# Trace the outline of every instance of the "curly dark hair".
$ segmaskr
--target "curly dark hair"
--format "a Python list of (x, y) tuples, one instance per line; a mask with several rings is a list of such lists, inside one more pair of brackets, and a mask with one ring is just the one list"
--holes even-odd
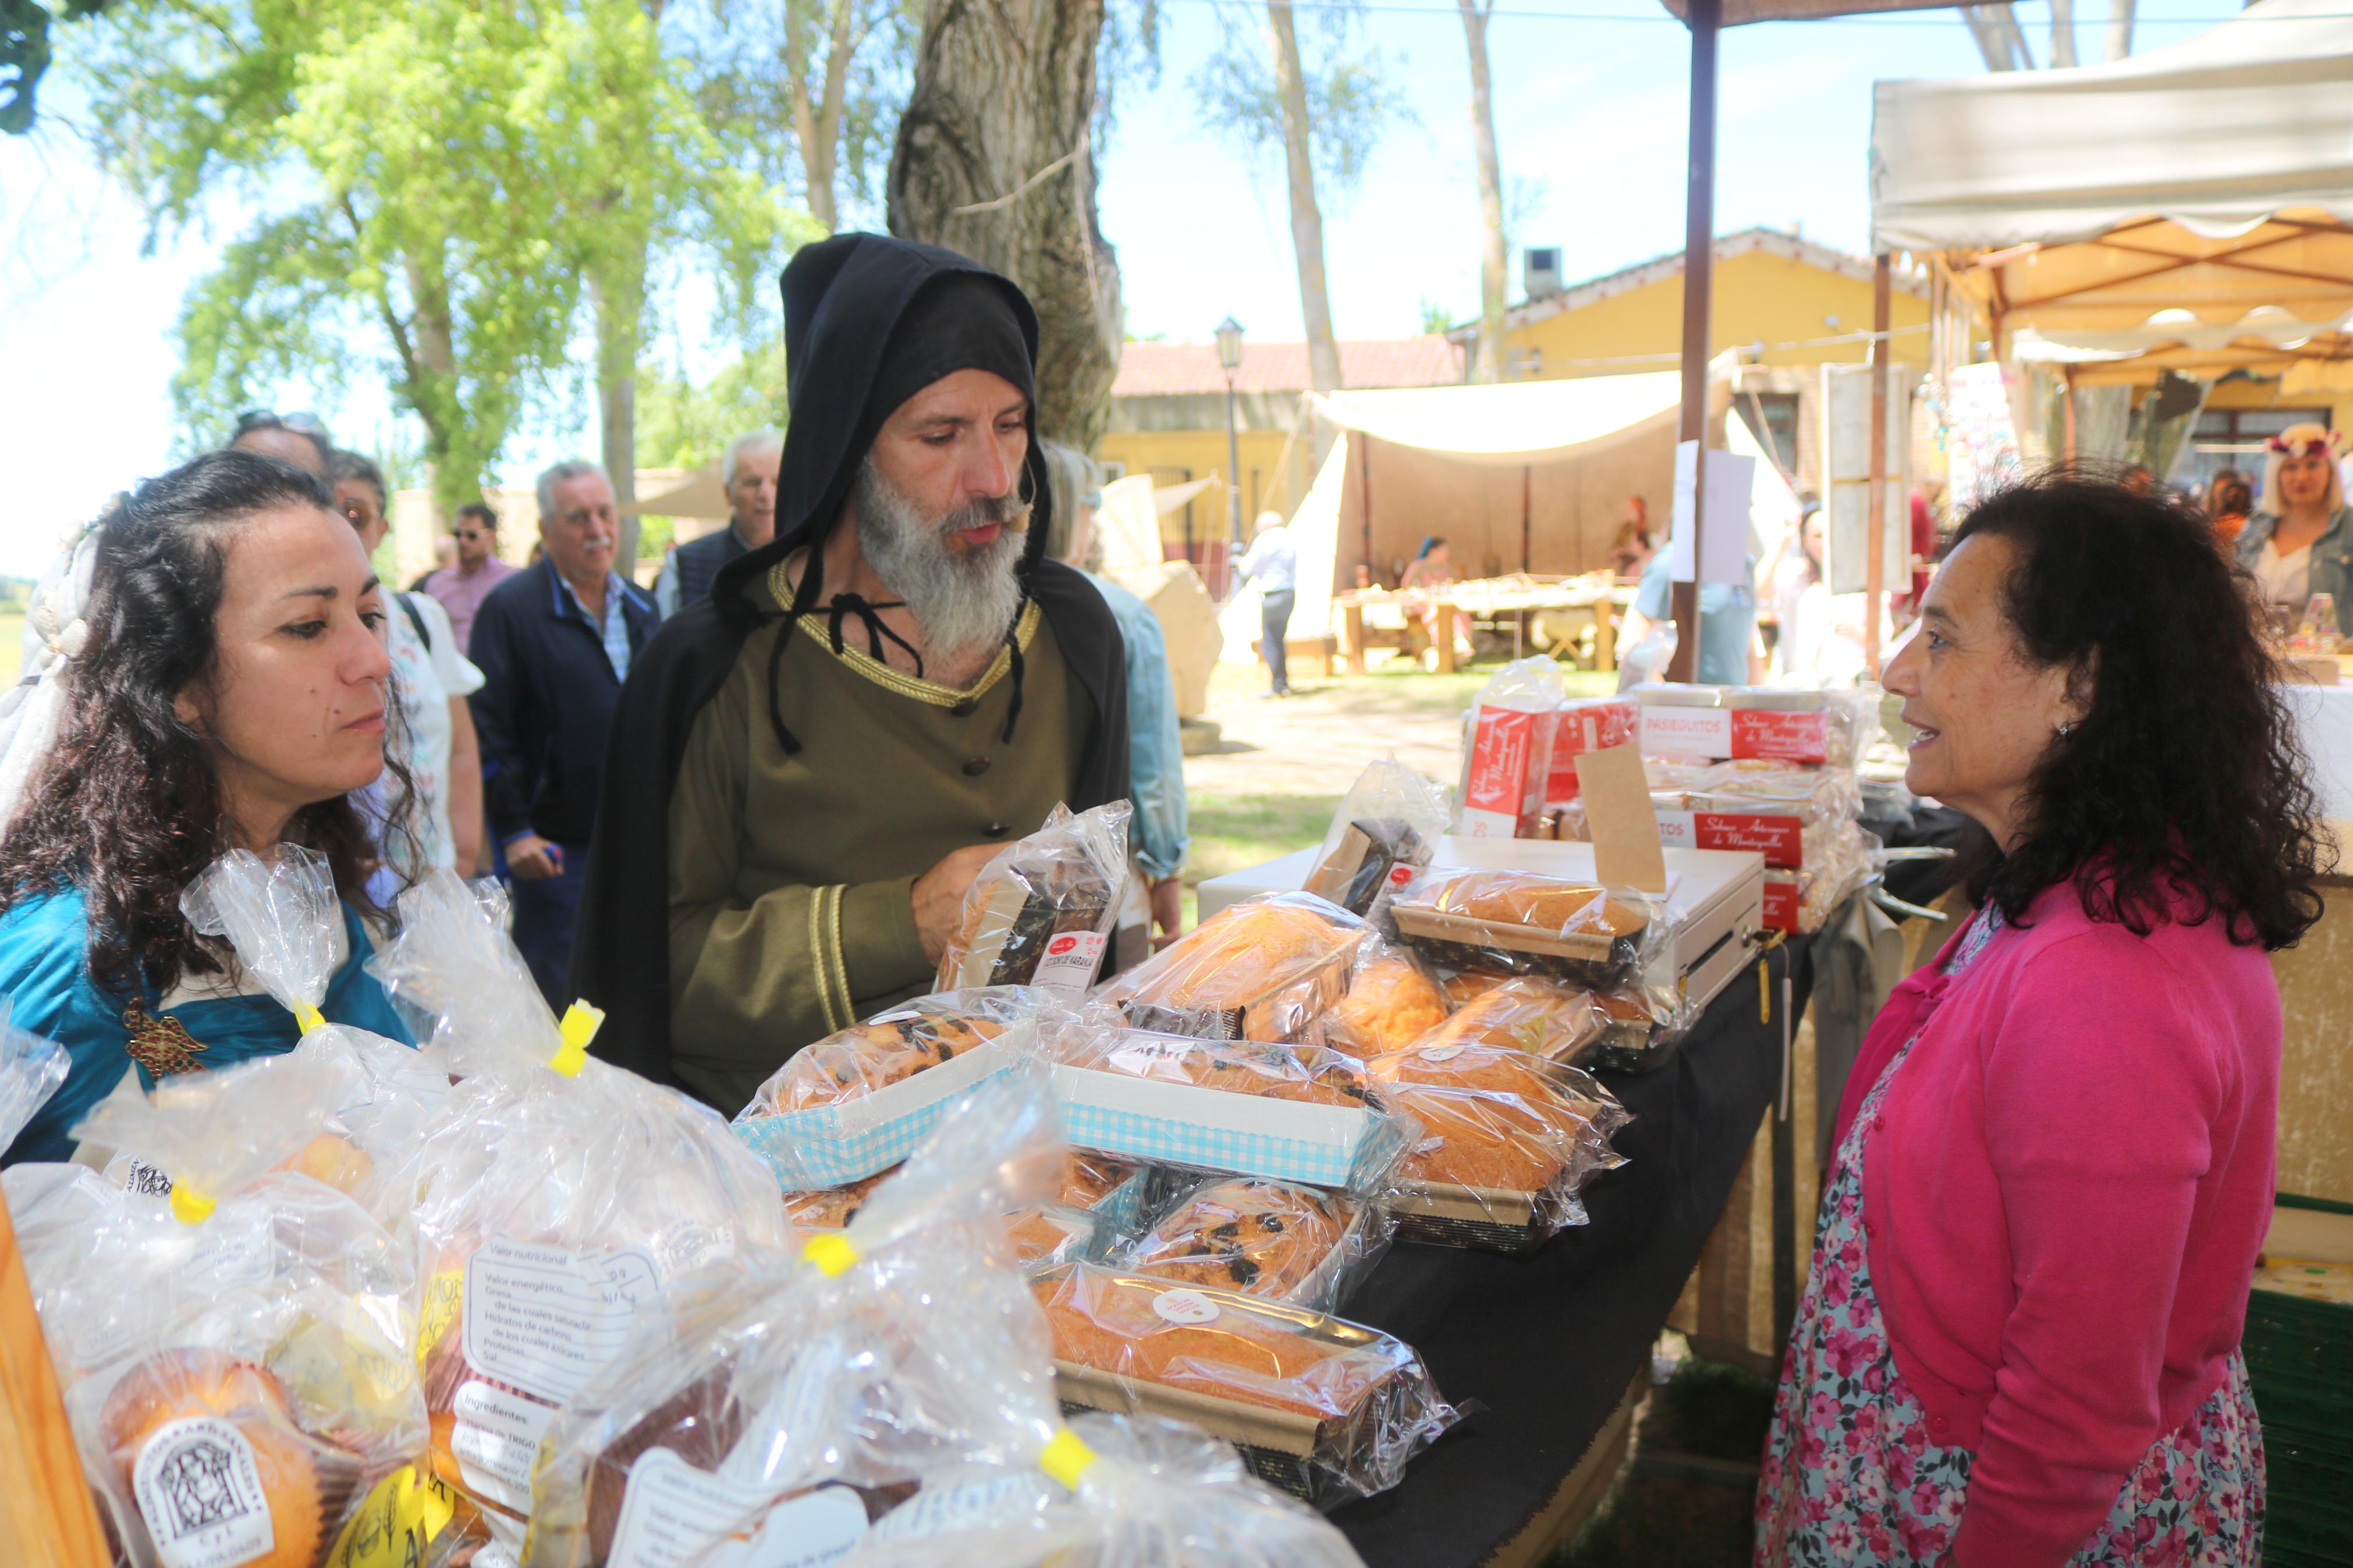
[(2073, 663), (2086, 672), (2091, 701), (2084, 719), (2051, 746), (2029, 782), (2023, 837), (2007, 856), (1988, 841), (1974, 858), (1968, 889), (2016, 924), (2041, 891), (2072, 879), (2086, 916), (2146, 935), (2184, 899), (2189, 924), (2221, 917), (2233, 942), (2275, 949), (2294, 944), (2321, 912), (2314, 881), (2324, 862), (2316, 802), (2276, 681), (2279, 670), (2259, 635), (2251, 585), (2217, 546), (2210, 522), (2192, 507), (2160, 494), (2139, 494), (2081, 467), (2054, 469), (2001, 489), (1973, 507), (1956, 532), (1955, 546), (1977, 535), (2004, 538), (2017, 553), (2003, 595), (2007, 616), (2027, 657), (2041, 667)]
[[(127, 1002), (142, 981), (163, 994), (187, 974), (222, 972), (223, 954), (195, 934), (178, 907), (183, 889), (231, 845), (217, 782), (202, 734), (177, 714), (175, 698), (213, 676), (227, 552), (237, 531), (259, 513), (295, 505), (332, 511), (322, 480), (280, 459), (227, 450), (209, 453), (139, 486), (101, 521), (86, 614), (87, 643), (62, 670), (67, 706), (58, 743), (40, 768), (0, 847), (0, 910), (75, 886), (88, 903), (90, 973), (102, 989)], [(366, 891), (382, 835), (406, 834), (413, 793), (406, 769), (388, 756), (385, 806), (368, 811), (351, 795), (316, 803), (296, 813), (284, 836), (324, 856), (342, 896), (370, 913), (382, 914)]]

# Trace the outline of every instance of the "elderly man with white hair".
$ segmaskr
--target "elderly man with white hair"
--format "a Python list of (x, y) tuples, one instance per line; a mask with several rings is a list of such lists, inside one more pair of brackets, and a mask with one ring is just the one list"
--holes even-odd
[(708, 595), (720, 569), (737, 557), (768, 543), (774, 533), (783, 437), (775, 430), (762, 429), (737, 435), (725, 447), (722, 462), (723, 486), (732, 510), (728, 526), (675, 548), (654, 587), (655, 602), (664, 620)]
[(659, 619), (650, 596), (615, 570), (619, 531), (611, 485), (600, 466), (576, 459), (555, 464), (536, 483), (543, 558), (501, 583), (482, 603), (470, 635), (470, 653), (485, 681), (470, 699), (485, 772), (484, 798), (491, 826), (512, 879), (515, 939), (548, 1001), (560, 1008), (570, 1000), (565, 975), (614, 710), (631, 664), (653, 634)]

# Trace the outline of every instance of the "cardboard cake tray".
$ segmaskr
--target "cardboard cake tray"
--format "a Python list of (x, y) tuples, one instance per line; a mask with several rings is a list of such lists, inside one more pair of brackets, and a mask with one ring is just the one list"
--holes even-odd
[(1546, 1194), (1440, 1184), (1409, 1185), (1389, 1199), (1398, 1238), (1514, 1256), (1529, 1254), (1542, 1247), (1556, 1231), (1544, 1217)]
[[(1346, 1451), (1361, 1433), (1377, 1432), (1396, 1420), (1391, 1405), (1412, 1395), (1410, 1374), (1419, 1360), (1379, 1381), (1351, 1413), (1322, 1417), (1142, 1380), (1057, 1358), (1057, 1394), (1066, 1412), (1089, 1409), (1123, 1414), (1152, 1414), (1186, 1421), (1235, 1445), (1252, 1472), (1271, 1484), (1313, 1503), (1338, 1500), (1344, 1495), (1321, 1476), (1314, 1456)], [(1222, 1308), (1286, 1322), (1303, 1334), (1346, 1349), (1392, 1342), (1392, 1337), (1329, 1315), (1214, 1288), (1186, 1286)], [(1040, 1284), (1053, 1280), (1071, 1265), (1035, 1276)]]
[(998, 1036), (943, 1063), (861, 1095), (790, 1110), (764, 1112), (756, 1100), (733, 1119), (731, 1131), (767, 1164), (786, 1190), (842, 1186), (878, 1173), (902, 1162), (931, 1130), (950, 1100), (1010, 1067), (1022, 1055), (1033, 1049), (1035, 1021), (1024, 1019), (1012, 1023)]
[(1061, 1065), (1052, 1068), (1053, 1088), (1061, 1104), (1067, 1138), (1073, 1146), (1144, 1162), (1362, 1191), (1377, 1186), (1404, 1148), (1406, 1132), (1397, 1119), (1375, 1109), (1308, 1103), (1133, 1076), (1110, 1070)]
[[(1668, 873), (1668, 924), (1663, 951), (1652, 959), (1646, 980), (1681, 992), (1694, 1007), (1704, 1007), (1740, 973), (1754, 967), (1757, 937), (1765, 925), (1763, 858), (1753, 852), (1667, 848), (1663, 851)], [(1593, 847), (1589, 843), (1514, 838), (1477, 839), (1451, 836), (1439, 840), (1432, 865), (1527, 869), (1588, 881), (1594, 877)], [(1198, 891), (1201, 920), (1238, 900), (1262, 893), (1299, 889), (1311, 870), (1318, 850), (1311, 848), (1201, 882)]]
[(1626, 935), (1560, 931), (1480, 919), (1416, 904), (1401, 898), (1393, 900), (1388, 909), (1401, 938), (1428, 957), (1457, 968), (1493, 968), (1499, 954), (1511, 969), (1604, 988), (1634, 976), (1641, 960), (1641, 932)]

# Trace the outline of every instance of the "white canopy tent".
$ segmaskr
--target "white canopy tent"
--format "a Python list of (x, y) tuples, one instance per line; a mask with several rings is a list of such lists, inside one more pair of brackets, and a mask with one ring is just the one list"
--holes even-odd
[[(1481, 575), (1482, 554), (1508, 549), (1507, 570), (1519, 567), (1524, 530), (1533, 571), (1570, 575), (1604, 568), (1629, 494), (1645, 495), (1654, 528), (1663, 535), (1671, 510), (1681, 375), (1671, 372), (1550, 381), (1343, 393), (1312, 397), (1312, 413), (1341, 432), (1289, 524), (1298, 570), (1291, 636), (1303, 640), (1329, 631), (1333, 594), (1351, 582), (1357, 563), (1393, 561), (1430, 532), (1449, 537), (1461, 575)], [(1227, 659), (1247, 661), (1260, 633), (1260, 595), (1246, 584), (1221, 612)], [(1769, 531), (1786, 528), (1796, 515), (1796, 498), (1767, 460), (1757, 465), (1751, 515)], [(1764, 451), (1735, 412), (1725, 421), (1732, 449), (1753, 454)], [(1711, 405), (1721, 412), (1728, 401), (1729, 358), (1712, 366)]]
[[(2262, 0), (2207, 33), (2125, 61), (2088, 68), (1877, 84), (1871, 163), (1875, 249), (1926, 254), (1941, 290), (1988, 321), (1998, 357), (2116, 368), (2102, 379), (2153, 381), (2167, 368), (2195, 375), (2343, 354), (2353, 302), (2353, 16), (2338, 0)], [(1942, 364), (1966, 360), (1967, 331), (1946, 331)]]

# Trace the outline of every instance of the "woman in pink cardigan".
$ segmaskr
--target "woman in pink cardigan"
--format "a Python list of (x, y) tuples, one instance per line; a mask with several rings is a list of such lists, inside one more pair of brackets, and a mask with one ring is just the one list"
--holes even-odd
[(1919, 628), (1884, 671), (1914, 730), (1906, 783), (1973, 816), (1991, 840), (1969, 883), (1978, 911), (1937, 960), (1899, 988), (1875, 1023), (1849, 1079), (1823, 1198), (1812, 1278), (1786, 1361), (1757, 1500), (1759, 1564), (2256, 1564), (2261, 1553), (2264, 1459), (2240, 1343), (2252, 1268), (2271, 1212), (2282, 1015), (2266, 951), (2294, 942), (2317, 915), (2316, 814), (2241, 584), (2195, 515), (2112, 485), (2059, 474), (2016, 486), (1977, 506), (1926, 593)]

